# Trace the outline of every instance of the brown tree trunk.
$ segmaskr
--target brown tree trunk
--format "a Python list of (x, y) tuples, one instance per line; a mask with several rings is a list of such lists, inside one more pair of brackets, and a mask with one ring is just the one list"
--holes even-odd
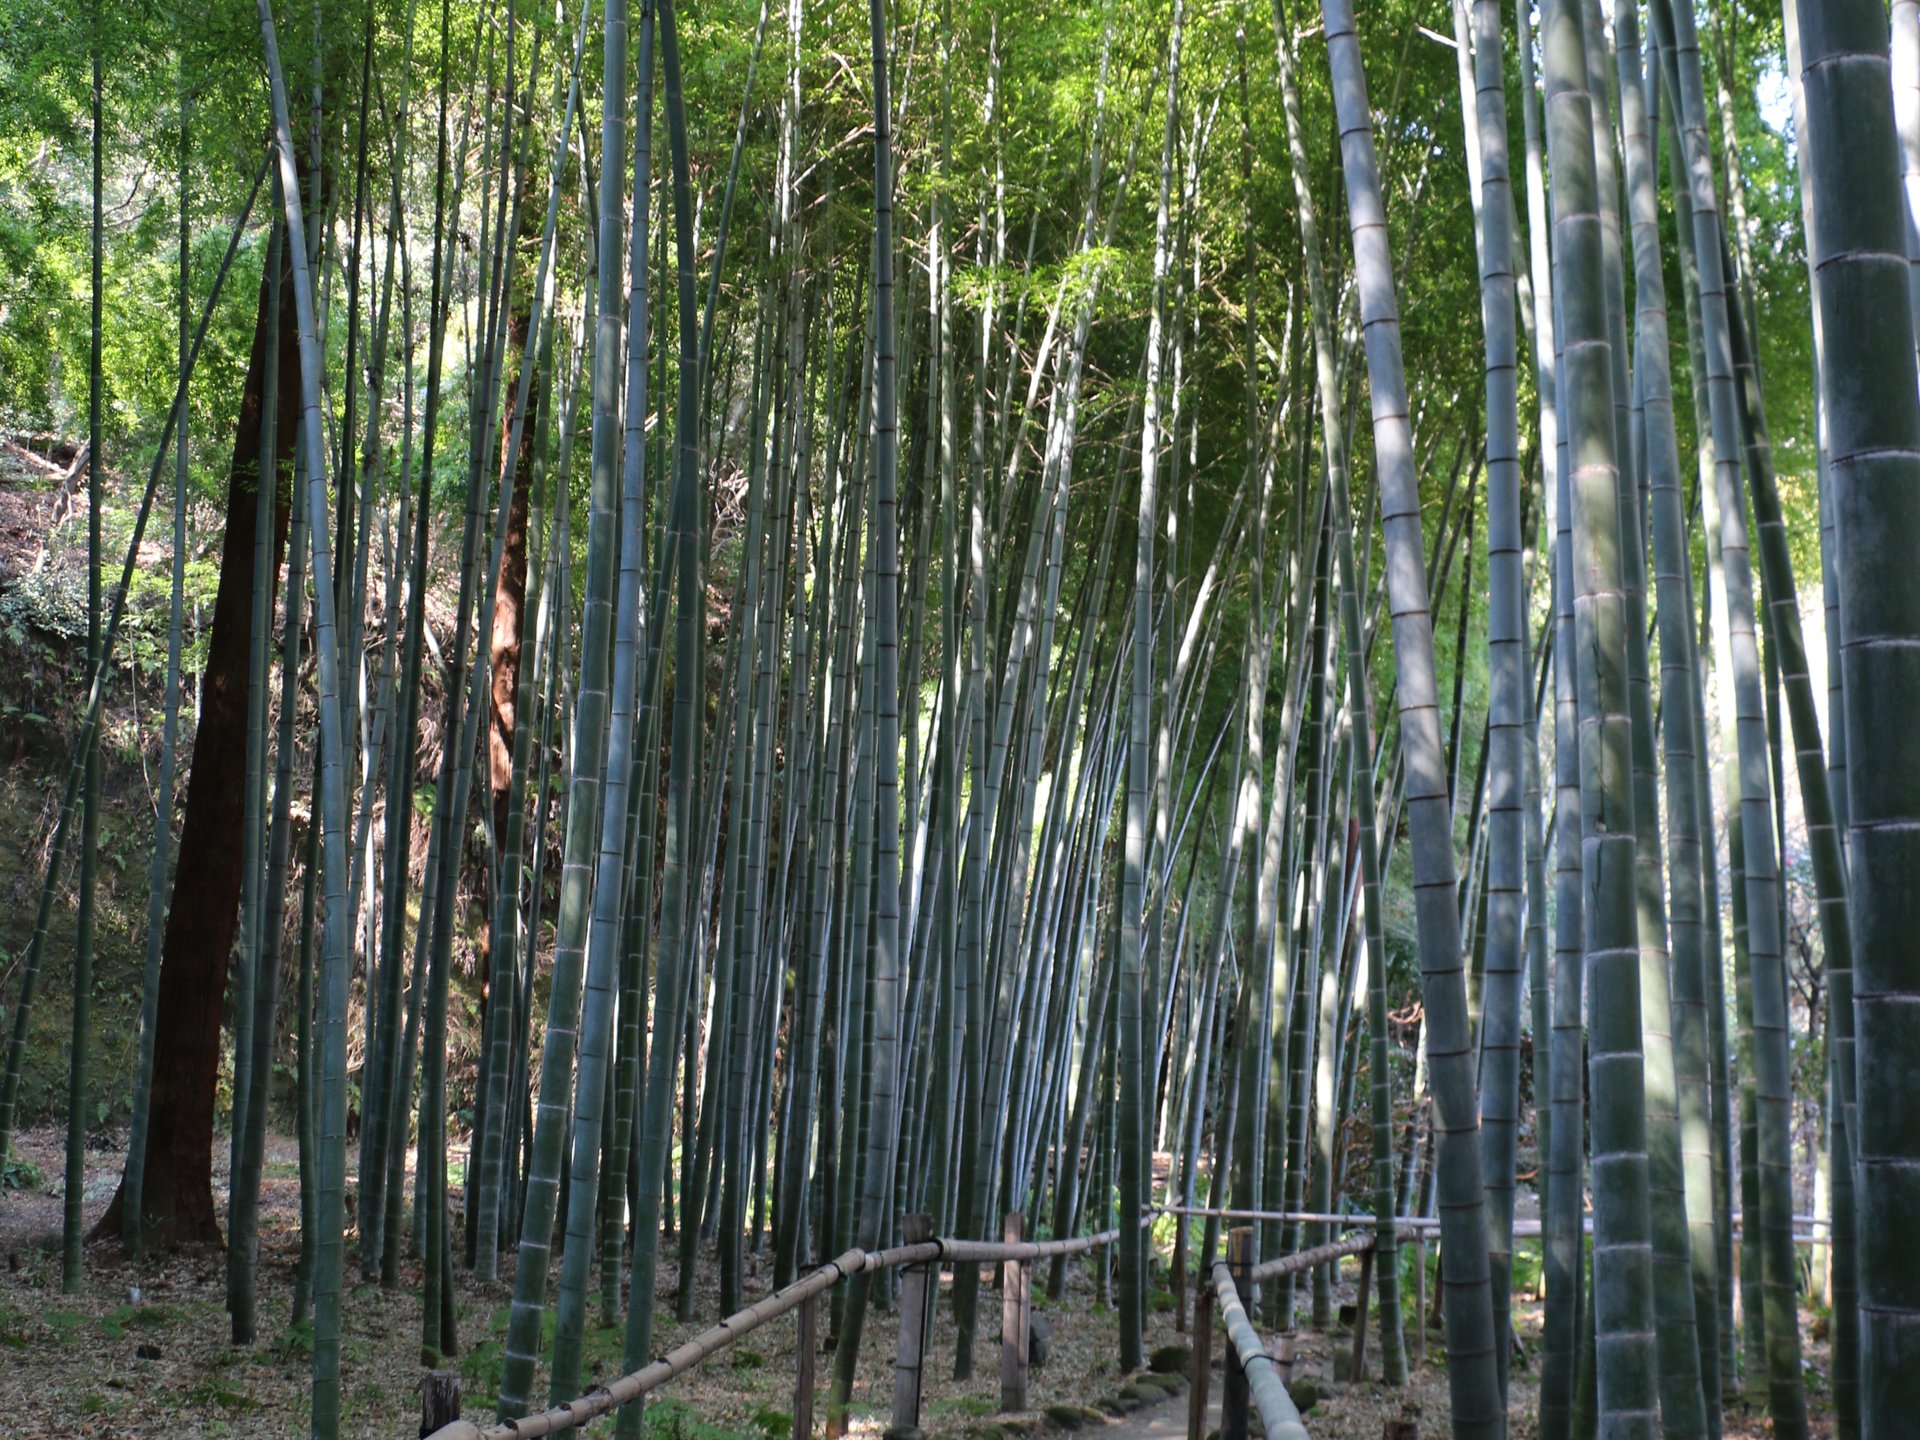
[[(523, 609), (527, 585), (529, 503), (536, 422), (543, 399), (538, 382), (529, 390), (528, 413), (517, 452), (508, 457), (518, 393), (517, 377), (510, 376), (504, 386), (500, 443), (502, 455), (512, 467), (512, 485), (500, 577), (495, 596), (490, 652), (491, 696), (489, 732), (489, 779), (497, 846), (505, 843), (511, 782)], [(516, 296), (509, 316), (506, 354), (523, 357), (530, 324), (527, 299)]]
[[(245, 793), (250, 634), (263, 396), (267, 374), (271, 280), (262, 274), (253, 345), (235, 429), (220, 572), (203, 677), (201, 716), (194, 740), (173, 894), (164, 937), (144, 1189), (146, 1244), (155, 1248), (222, 1241), (211, 1184), (215, 1102), (228, 971), (235, 941), (243, 870), (242, 821)], [(293, 457), (300, 400), (297, 324), (289, 264), (282, 269), (275, 432), (276, 475)], [(290, 520), (286, 502), (276, 485), (273, 560), (276, 589)], [(122, 1193), (118, 1192), (95, 1234), (120, 1234)]]

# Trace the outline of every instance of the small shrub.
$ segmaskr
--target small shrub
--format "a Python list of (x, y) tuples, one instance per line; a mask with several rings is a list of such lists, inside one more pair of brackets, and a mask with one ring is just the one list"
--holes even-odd
[(23, 1158), (13, 1156), (0, 1165), (0, 1191), (16, 1190), (25, 1192), (41, 1190), (45, 1185), (45, 1174), (40, 1166)]

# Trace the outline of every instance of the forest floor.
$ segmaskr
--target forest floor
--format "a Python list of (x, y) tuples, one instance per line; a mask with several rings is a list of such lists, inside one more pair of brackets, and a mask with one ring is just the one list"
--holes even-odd
[[(111, 1242), (90, 1246), (85, 1291), (60, 1294), (61, 1134), (40, 1129), (19, 1135), (14, 1156), (41, 1173), (0, 1194), (0, 1411), (7, 1436), (132, 1437), (298, 1436), (307, 1430), (311, 1331), (287, 1324), (298, 1244), (298, 1174), (292, 1141), (270, 1140), (263, 1194), (259, 1289), (262, 1339), (246, 1349), (228, 1343), (224, 1255), (203, 1249), (136, 1266)], [(937, 1307), (925, 1380), (922, 1424), (931, 1440), (1019, 1440), (1077, 1427), (1090, 1440), (1160, 1440), (1184, 1434), (1185, 1395), (1116, 1418), (1101, 1412), (1132, 1380), (1117, 1367), (1117, 1317), (1099, 1297), (1090, 1266), (1070, 1265), (1065, 1297), (1050, 1303), (1036, 1275), (1035, 1312), (1053, 1326), (1048, 1362), (1032, 1374), (1029, 1413), (998, 1416), (998, 1365), (992, 1297), (984, 1304), (972, 1380), (950, 1379), (955, 1339), (949, 1305)], [(793, 1326), (777, 1321), (664, 1389), (648, 1409), (650, 1440), (791, 1440)], [(344, 1352), (346, 1434), (398, 1440), (418, 1429), (418, 1268), (408, 1262), (401, 1287), (387, 1291), (349, 1275)], [(1332, 1352), (1351, 1340), (1335, 1332), (1300, 1331), (1294, 1371), (1296, 1395), (1310, 1377), (1319, 1399), (1306, 1418), (1315, 1440), (1380, 1440), (1387, 1420), (1413, 1419), (1423, 1440), (1449, 1434), (1444, 1350), (1437, 1329), (1430, 1334), (1427, 1360), (1404, 1389), (1333, 1382)], [(511, 1286), (509, 1256), (503, 1281), (481, 1286), (460, 1272), (457, 1300), (467, 1411), (486, 1414), (498, 1377)], [(882, 1312), (867, 1325), (853, 1401), (853, 1434), (872, 1438), (882, 1431), (890, 1395), (895, 1323)], [(1522, 1359), (1515, 1368), (1512, 1440), (1534, 1437), (1532, 1357), (1539, 1352), (1540, 1306), (1524, 1300), (1515, 1309)], [(678, 1275), (669, 1260), (659, 1278), (660, 1353), (712, 1323), (719, 1310), (711, 1266), (703, 1267), (694, 1323), (670, 1319)], [(85, 1200), (90, 1225), (98, 1219), (117, 1185), (123, 1157), (116, 1149), (90, 1152)], [(618, 1373), (623, 1330), (592, 1329), (586, 1344), (590, 1381)], [(1808, 1345), (1813, 1436), (1828, 1437), (1825, 1341)], [(1147, 1348), (1183, 1346), (1167, 1296), (1149, 1308)], [(1728, 1416), (1725, 1440), (1769, 1440), (1771, 1424), (1736, 1412)], [(768, 1289), (768, 1256), (749, 1254), (745, 1282), (748, 1299)], [(816, 1417), (823, 1415), (831, 1361), (821, 1359)], [(1353, 1266), (1335, 1300), (1352, 1299)], [(216, 1192), (224, 1188), (223, 1155), (216, 1163)]]

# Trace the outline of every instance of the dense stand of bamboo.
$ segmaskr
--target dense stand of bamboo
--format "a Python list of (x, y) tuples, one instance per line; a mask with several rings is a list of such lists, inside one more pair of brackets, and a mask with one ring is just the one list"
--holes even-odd
[[(1719, 149), (1692, 0), (1455, 0), (1456, 134), (1410, 141), (1399, 73), (1348, 3), (1272, 4), (1273, 66), (1251, 62), (1244, 16), (1081, 14), (1055, 68), (1090, 77), (1074, 132), (1034, 138), (1029, 41), (950, 3), (911, 16), (873, 0), (859, 35), (794, 0), (714, 42), (712, 16), (626, 0), (339, 7), (350, 44), (259, 1), (272, 208), (244, 454), (236, 453), (231, 1195), (225, 1213), (232, 1339), (262, 1326), (257, 1271), (265, 1146), (290, 1045), (315, 1435), (337, 1434), (347, 1247), (386, 1286), (417, 1260), (424, 1364), (456, 1355), (458, 1275), (513, 1272), (499, 1417), (582, 1394), (585, 1335), (624, 1316), (627, 1371), (653, 1357), (664, 1244), (688, 1319), (711, 1245), (723, 1314), (743, 1303), (749, 1248), (779, 1287), (827, 1257), (937, 1233), (996, 1236), (1018, 1211), (1057, 1236), (1114, 1228), (1121, 1367), (1142, 1364), (1154, 1278), (1217, 1273), (1220, 1218), (1133, 1223), (1155, 1205), (1311, 1214), (1246, 1238), (1274, 1277), (1262, 1319), (1330, 1315), (1327, 1271), (1298, 1293), (1282, 1257), (1325, 1243), (1328, 1211), (1372, 1225), (1386, 1380), (1404, 1380), (1399, 1221), (1438, 1213), (1453, 1433), (1498, 1438), (1517, 1387), (1537, 1383), (1543, 1436), (1719, 1436), (1724, 1405), (1755, 1396), (1782, 1438), (1808, 1434), (1797, 1285), (1793, 1041), (1822, 1035), (1839, 1435), (1900, 1433), (1920, 1272), (1898, 1242), (1920, 1157), (1910, 1122), (1920, 43), (1914, 5), (1786, 4), (1817, 374), (1828, 714), (1818, 704), (1773, 445), (1724, 60)], [(178, 384), (127, 554), (130, 575), (164, 460), (175, 456), (163, 739), (132, 1138), (113, 1225), (135, 1249), (178, 1230), (167, 1105), (169, 929), (195, 360), (228, 268), (246, 245), (256, 178), (195, 329), (190, 220), (193, 86), (179, 112)], [(81, 1284), (100, 723), (128, 589), (101, 583), (103, 109), (113, 72), (93, 49), (88, 688), (22, 970), (0, 1102), (1, 1153), (68, 850), (79, 862), (63, 1281)], [(1443, 248), (1467, 262), (1428, 194), (1456, 151), (1467, 183), (1480, 323), (1450, 376), (1407, 363), (1401, 296)], [(1785, 750), (1812, 879), (1827, 994), (1798, 1013), (1788, 980)], [(1544, 1238), (1544, 1350), (1536, 1383), (1513, 1360), (1518, 1177), (1531, 1167)], [(861, 1336), (891, 1271), (833, 1275), (831, 1435), (846, 1426)], [(956, 1374), (970, 1373), (980, 1267), (958, 1256)], [(738, 111), (711, 106), (715, 74), (741, 70)], [(1244, 1353), (1257, 1318), (1220, 1282)]]

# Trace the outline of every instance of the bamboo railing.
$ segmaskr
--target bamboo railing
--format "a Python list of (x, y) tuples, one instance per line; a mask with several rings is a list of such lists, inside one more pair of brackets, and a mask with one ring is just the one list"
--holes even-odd
[[(1280, 1363), (1273, 1357), (1245, 1309), (1257, 1283), (1332, 1265), (1351, 1255), (1361, 1260), (1352, 1348), (1353, 1374), (1364, 1375), (1368, 1307), (1378, 1230), (1361, 1217), (1247, 1211), (1245, 1218), (1323, 1220), (1369, 1226), (1346, 1239), (1256, 1264), (1252, 1263), (1252, 1228), (1241, 1226), (1229, 1232), (1227, 1257), (1213, 1262), (1209, 1284), (1198, 1287), (1194, 1319), (1189, 1424), (1189, 1440), (1199, 1440), (1206, 1434), (1207, 1390), (1210, 1374), (1213, 1312), (1216, 1308), (1229, 1340), (1219, 1428), (1220, 1440), (1247, 1440), (1251, 1407), (1257, 1408), (1267, 1440), (1308, 1440), (1308, 1433), (1289, 1394)], [(1413, 1227), (1397, 1222), (1396, 1233), (1417, 1235)]]
[[(1086, 1236), (1040, 1241), (1024, 1240), (1024, 1217), (1017, 1212), (1006, 1216), (1006, 1238), (999, 1242), (929, 1238), (930, 1222), (922, 1215), (907, 1216), (902, 1227), (909, 1243), (873, 1252), (852, 1249), (686, 1341), (647, 1366), (589, 1390), (573, 1400), (521, 1418), (485, 1425), (457, 1417), (431, 1431), (429, 1440), (527, 1440), (578, 1429), (665, 1385), (769, 1322), (797, 1312), (800, 1334), (796, 1349), (793, 1434), (798, 1438), (811, 1434), (814, 1382), (814, 1335), (819, 1297), (853, 1274), (904, 1268), (893, 1400), (893, 1429), (899, 1433), (918, 1428), (920, 1376), (934, 1278), (940, 1264), (1002, 1264), (1002, 1411), (1026, 1409), (1030, 1315), (1030, 1267), (1035, 1260), (1090, 1252), (1120, 1238), (1117, 1227)], [(1140, 1223), (1147, 1226), (1163, 1211), (1144, 1212)]]
[(1227, 1382), (1222, 1401), (1221, 1438), (1227, 1440), (1244, 1437), (1247, 1431), (1246, 1400), (1249, 1396), (1259, 1411), (1267, 1440), (1309, 1440), (1308, 1433), (1275, 1363), (1244, 1309), (1232, 1263), (1222, 1260), (1213, 1264), (1213, 1292), (1231, 1347)]

